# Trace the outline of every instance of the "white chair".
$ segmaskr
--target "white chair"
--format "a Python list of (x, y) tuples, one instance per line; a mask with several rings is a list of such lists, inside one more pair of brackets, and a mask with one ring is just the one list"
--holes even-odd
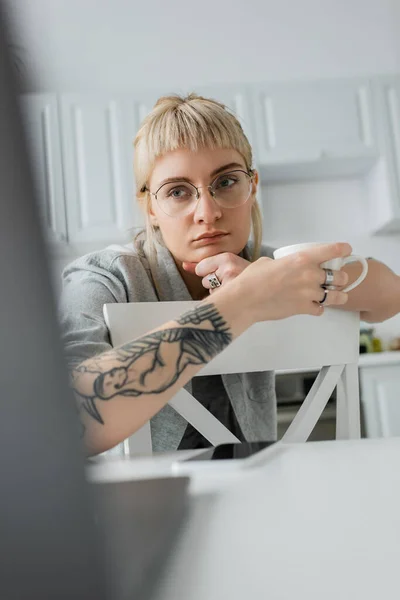
[[(302, 316), (291, 317), (283, 320), (258, 323), (254, 325), (202, 369), (198, 374), (205, 375), (250, 372), (271, 370), (280, 371), (320, 369), (317, 379), (281, 441), (290, 443), (307, 441), (336, 385), (337, 393), (336, 439), (354, 439), (360, 437), (360, 418), (358, 372), (359, 342), (359, 314), (340, 310), (327, 308), (322, 317)], [(195, 306), (198, 302), (154, 302), (150, 303), (117, 303), (104, 305), (104, 315), (114, 347), (124, 344), (169, 321), (174, 319)], [(240, 441), (193, 397), (183, 389), (170, 400), (170, 405), (214, 445)], [(150, 424), (149, 423), (118, 447), (117, 453), (132, 455), (151, 452)]]

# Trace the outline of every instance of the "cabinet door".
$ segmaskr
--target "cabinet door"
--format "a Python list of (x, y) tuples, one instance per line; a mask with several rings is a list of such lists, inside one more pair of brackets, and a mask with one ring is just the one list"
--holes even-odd
[(37, 192), (42, 220), (50, 242), (65, 242), (67, 238), (65, 211), (65, 203), (62, 170), (57, 100), (55, 95), (47, 94), (25, 94), (20, 97), (20, 105), (25, 124), (25, 128)]
[(400, 77), (395, 77), (376, 79), (375, 86), (376, 112), (379, 135), (379, 147), (383, 162), (388, 189), (388, 193), (380, 195), (379, 202), (375, 203), (373, 231), (400, 231)]
[(350, 81), (326, 81), (311, 83), (296, 83), (255, 86), (253, 98), (260, 162), (264, 164), (283, 163), (293, 164), (324, 159), (348, 157), (352, 158), (373, 156), (376, 152), (374, 124), (372, 114), (370, 86), (368, 80), (352, 80)]
[(133, 165), (134, 147), (133, 143), (136, 135), (144, 118), (150, 113), (156, 101), (163, 94), (155, 92), (153, 93), (135, 93), (135, 95), (124, 100), (123, 109), (123, 118), (124, 126), (123, 130), (124, 142), (124, 155), (128, 177), (128, 183), (129, 197), (131, 201), (133, 218), (133, 225), (134, 229), (141, 229), (144, 225), (144, 217), (136, 199), (136, 185), (134, 177)]
[(400, 368), (398, 364), (392, 366), (364, 368), (360, 369), (361, 398), (363, 409), (366, 433), (367, 437), (383, 437), (400, 436)]
[(123, 129), (124, 125), (121, 99), (117, 96), (77, 95), (68, 94), (61, 97), (62, 142), (66, 197), (67, 216), (69, 239), (70, 243), (121, 241), (129, 240), (132, 224), (132, 198), (130, 193)]

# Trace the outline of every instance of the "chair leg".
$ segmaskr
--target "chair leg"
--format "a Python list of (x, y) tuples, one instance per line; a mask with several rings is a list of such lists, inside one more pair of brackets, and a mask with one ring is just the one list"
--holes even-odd
[(331, 395), (344, 369), (344, 365), (333, 365), (335, 366), (323, 367), (318, 375), (316, 380), (289, 427), (282, 438), (282, 442), (289, 443), (305, 442), (308, 438), (315, 426)]
[(361, 437), (360, 416), (359, 381), (358, 374), (358, 364), (346, 364), (337, 386), (336, 439), (358, 439)]
[(125, 457), (139, 455), (144, 455), (152, 453), (152, 446), (151, 433), (150, 422), (147, 422), (135, 433), (124, 441), (122, 445), (122, 452)]
[(240, 443), (240, 440), (232, 433), (196, 399), (183, 388), (170, 400), (169, 404), (213, 445), (228, 443)]
[[(240, 443), (240, 440), (233, 434), (196, 399), (183, 388), (170, 400), (170, 405), (183, 417), (201, 433), (212, 445), (216, 445), (224, 443)], [(152, 446), (150, 422), (148, 422), (140, 429), (121, 444), (123, 456), (132, 456), (152, 453)]]

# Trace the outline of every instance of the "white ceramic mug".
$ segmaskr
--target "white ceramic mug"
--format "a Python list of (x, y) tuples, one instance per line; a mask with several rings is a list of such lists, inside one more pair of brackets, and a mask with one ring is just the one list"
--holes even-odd
[[(360, 284), (365, 278), (368, 272), (368, 265), (367, 261), (363, 256), (351, 255), (344, 258), (337, 258), (321, 263), (321, 267), (325, 269), (340, 270), (345, 265), (354, 262), (360, 262), (364, 269), (358, 279), (341, 291), (349, 292)], [(273, 255), (275, 259), (278, 259), (314, 246), (320, 246), (321, 242), (312, 242), (308, 243), (303, 243), (282, 247), (274, 251)]]

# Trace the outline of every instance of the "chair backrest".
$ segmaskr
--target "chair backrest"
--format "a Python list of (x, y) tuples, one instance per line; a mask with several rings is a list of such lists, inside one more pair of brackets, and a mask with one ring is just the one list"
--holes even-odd
[[(357, 363), (359, 354), (359, 314), (340, 310), (327, 308), (321, 317), (314, 317), (306, 315), (296, 316), (282, 320), (256, 323), (202, 369), (198, 375), (222, 374), (274, 370), (318, 369), (333, 365), (345, 365)], [(125, 303), (105, 304), (104, 315), (114, 347), (124, 344), (169, 321), (175, 319), (198, 304), (198, 302), (173, 302)], [(151, 451), (150, 427), (148, 425), (129, 439), (130, 448), (126, 443), (118, 450), (124, 454)], [(190, 396), (186, 391), (186, 397), (169, 401), (171, 405), (203, 433), (202, 429), (190, 417), (191, 410), (199, 410), (194, 404), (188, 409)], [(234, 441), (216, 431), (213, 441)]]

